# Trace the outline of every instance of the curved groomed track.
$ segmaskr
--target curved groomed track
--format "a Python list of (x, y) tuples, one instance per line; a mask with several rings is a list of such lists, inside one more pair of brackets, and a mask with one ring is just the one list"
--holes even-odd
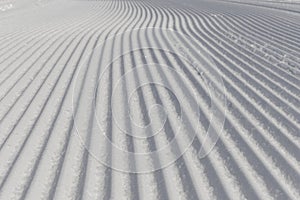
[[(300, 199), (300, 10), (276, 9), (242, 3), (214, 1), (146, 0), (49, 1), (41, 0), (19, 5), (15, 0), (0, 13), (0, 200), (19, 199), (116, 199), (206, 199)], [(197, 56), (191, 55), (195, 60), (202, 56), (212, 60), (222, 79), (222, 83), (208, 72), (213, 68), (192, 65), (169, 51), (173, 44), (165, 37), (169, 30), (185, 35), (188, 40), (179, 40), (178, 45), (193, 49)], [(203, 158), (198, 155), (205, 133), (211, 124), (210, 120), (212, 103), (217, 110), (226, 111), (222, 132), (211, 152)], [(108, 141), (129, 152), (150, 152), (168, 145), (173, 138), (175, 142), (166, 154), (159, 154), (156, 160), (146, 157), (147, 165), (159, 166), (170, 158), (177, 158), (164, 166), (148, 168), (153, 169), (146, 173), (137, 173), (145, 161), (119, 156)], [(134, 95), (129, 92), (145, 80), (152, 82), (163, 80), (171, 86), (170, 90), (154, 84), (138, 88)], [(165, 122), (152, 107), (159, 104), (169, 112)], [(178, 126), (178, 115), (185, 115), (184, 129), (176, 137), (174, 133)], [(183, 76), (173, 76), (164, 68), (152, 64), (168, 65), (181, 72)], [(113, 92), (121, 77), (125, 77), (119, 97), (113, 100)], [(124, 134), (117, 123), (122, 125), (145, 139), (137, 139), (128, 134)], [(197, 101), (199, 113), (195, 112), (190, 104), (194, 91), (200, 97)], [(211, 98), (213, 92), (217, 96), (223, 87), (227, 102), (223, 105), (224, 98)], [(151, 127), (144, 132), (132, 125), (132, 121)], [(156, 125), (164, 121), (164, 126), (156, 136), (151, 135)], [(191, 132), (197, 132), (191, 143), (186, 149), (188, 137)], [(113, 106), (117, 107), (119, 121), (115, 122), (113, 118)], [(134, 67), (143, 66), (141, 70), (133, 71)], [(177, 159), (178, 151), (183, 153)], [(131, 112), (128, 118), (127, 107)], [(114, 169), (115, 165), (123, 169)], [(199, 129), (194, 128), (199, 122)]]

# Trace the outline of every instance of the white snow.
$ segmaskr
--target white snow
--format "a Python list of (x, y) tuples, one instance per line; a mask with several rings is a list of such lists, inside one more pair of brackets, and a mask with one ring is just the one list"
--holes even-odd
[(290, 1), (226, 0), (222, 1), (138, 0), (36, 0), (0, 0), (0, 199), (117, 199), (296, 199), (300, 199), (300, 12), (300, 1)]

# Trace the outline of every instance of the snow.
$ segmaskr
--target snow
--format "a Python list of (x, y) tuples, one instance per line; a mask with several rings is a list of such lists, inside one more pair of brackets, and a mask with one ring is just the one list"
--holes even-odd
[(224, 1), (134, 0), (92, 0), (27, 0), (23, 1), (0, 0), (0, 199), (193, 199), (300, 199), (300, 46), (299, 1), (286, 1), (228, 0)]

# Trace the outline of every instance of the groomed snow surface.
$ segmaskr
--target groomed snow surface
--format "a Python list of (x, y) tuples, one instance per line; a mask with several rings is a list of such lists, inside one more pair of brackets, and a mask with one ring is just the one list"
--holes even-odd
[(289, 1), (285, 3), (250, 1), (146, 0), (61, 0), (20, 1), (0, 0), (0, 200), (25, 199), (31, 200), (48, 199), (83, 199), (87, 200), (100, 199), (184, 199), (188, 200), (203, 199), (283, 199), (300, 200), (300, 3)]

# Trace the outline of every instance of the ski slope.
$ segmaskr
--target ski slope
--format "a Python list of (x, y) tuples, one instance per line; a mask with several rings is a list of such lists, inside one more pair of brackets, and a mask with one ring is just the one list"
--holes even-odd
[(300, 199), (300, 8), (298, 2), (276, 5), (276, 9), (261, 3), (231, 1), (161, 0), (27, 0), (23, 2), (11, 0), (0, 0), (0, 200), (23, 199), (116, 199), (223, 199)]

